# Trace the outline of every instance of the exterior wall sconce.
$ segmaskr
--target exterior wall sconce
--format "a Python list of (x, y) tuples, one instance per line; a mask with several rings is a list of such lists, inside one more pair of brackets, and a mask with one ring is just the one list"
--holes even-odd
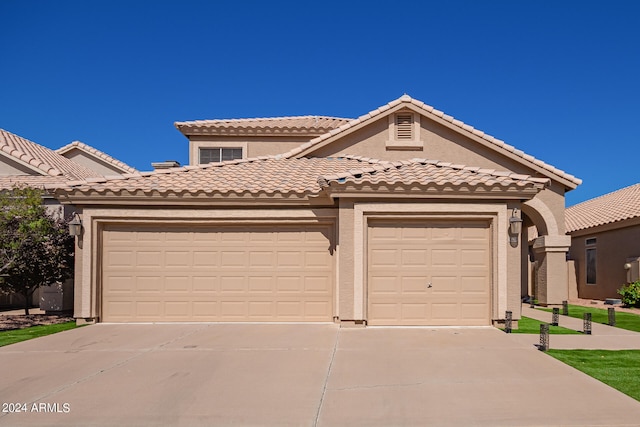
[(78, 213), (74, 213), (74, 217), (73, 218), (68, 224), (69, 232), (70, 236), (75, 236), (73, 237), (80, 236), (82, 233), (82, 221), (79, 216)]
[(522, 230), (522, 224), (523, 220), (518, 216), (518, 208), (513, 208), (512, 215), (509, 219), (509, 228), (510, 236), (509, 240), (511, 245), (518, 246), (518, 239), (520, 234)]

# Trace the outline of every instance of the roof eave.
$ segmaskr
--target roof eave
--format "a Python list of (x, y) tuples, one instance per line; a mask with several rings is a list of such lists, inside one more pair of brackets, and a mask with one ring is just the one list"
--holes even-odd
[(482, 186), (443, 184), (418, 184), (358, 183), (338, 183), (334, 181), (329, 183), (323, 190), (332, 198), (346, 197), (351, 198), (375, 197), (420, 199), (425, 198), (452, 198), (479, 199), (506, 199), (529, 200), (536, 196), (545, 186), (538, 184), (532, 185), (525, 188), (516, 185), (504, 186)]
[(330, 199), (321, 193), (311, 193), (307, 192), (301, 193), (252, 193), (248, 192), (238, 193), (232, 193), (180, 192), (175, 191), (161, 192), (156, 190), (148, 191), (136, 190), (128, 191), (124, 190), (116, 192), (111, 191), (103, 192), (59, 188), (54, 190), (55, 195), (62, 204), (87, 205), (138, 205), (159, 207), (160, 206), (208, 206), (221, 205), (225, 206), (238, 205), (249, 207), (256, 205), (290, 205), (294, 204), (313, 205), (332, 203)]
[(566, 232), (573, 237), (594, 234), (618, 229), (640, 225), (640, 215), (636, 216), (611, 222), (581, 228), (569, 231)]

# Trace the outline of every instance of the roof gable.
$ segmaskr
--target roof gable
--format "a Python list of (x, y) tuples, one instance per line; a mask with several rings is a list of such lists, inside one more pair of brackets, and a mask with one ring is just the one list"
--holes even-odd
[(68, 159), (69, 155), (74, 152), (80, 152), (86, 156), (92, 158), (95, 162), (105, 164), (116, 173), (135, 173), (137, 170), (121, 161), (116, 159), (101, 151), (93, 147), (79, 141), (73, 141), (73, 142), (62, 147), (56, 150), (56, 153)]
[(350, 134), (359, 130), (379, 120), (388, 120), (388, 116), (400, 110), (411, 110), (489, 149), (526, 167), (563, 184), (568, 188), (573, 189), (580, 184), (581, 180), (536, 158), (521, 151), (510, 145), (468, 125), (432, 107), (412, 98), (408, 94), (397, 99), (366, 114), (326, 133), (282, 155), (284, 158), (295, 157), (312, 156), (314, 152), (339, 140)]
[(69, 179), (82, 179), (95, 176), (96, 173), (85, 167), (65, 158), (54, 151), (48, 148), (14, 134), (0, 128), (0, 150), (7, 157), (33, 171), (35, 175), (40, 175), (54, 177), (63, 177)]
[(569, 233), (596, 227), (608, 224), (616, 223), (631, 219), (640, 218), (640, 183), (624, 188), (581, 203), (567, 208), (565, 212), (565, 219), (567, 232)]

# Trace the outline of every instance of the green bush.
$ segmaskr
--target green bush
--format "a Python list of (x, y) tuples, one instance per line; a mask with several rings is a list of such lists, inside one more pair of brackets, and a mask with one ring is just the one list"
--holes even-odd
[(630, 283), (624, 286), (618, 290), (618, 293), (621, 297), (622, 302), (627, 306), (636, 307), (640, 307), (640, 281), (635, 281), (637, 282)]

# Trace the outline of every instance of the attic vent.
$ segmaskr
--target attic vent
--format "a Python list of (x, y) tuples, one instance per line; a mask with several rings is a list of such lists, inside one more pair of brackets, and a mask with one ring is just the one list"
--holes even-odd
[(413, 138), (412, 132), (413, 128), (413, 116), (410, 114), (398, 114), (396, 117), (396, 140), (412, 140)]

